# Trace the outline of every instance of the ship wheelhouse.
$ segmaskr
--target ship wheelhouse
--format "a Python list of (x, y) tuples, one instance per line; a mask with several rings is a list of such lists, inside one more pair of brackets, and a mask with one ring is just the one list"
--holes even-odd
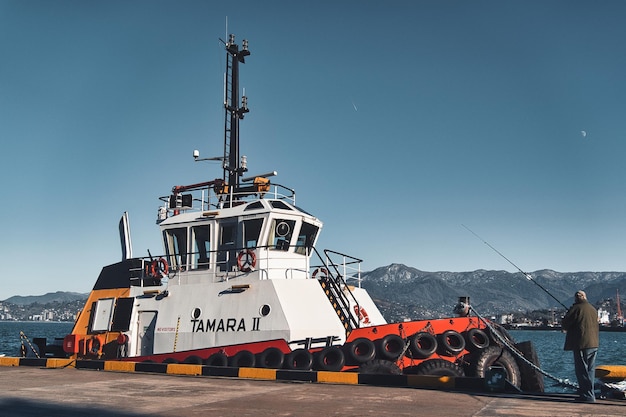
[(171, 272), (193, 276), (201, 274), (214, 282), (230, 279), (245, 273), (260, 271), (259, 279), (304, 278), (308, 276), (310, 255), (322, 225), (320, 221), (291, 204), (277, 199), (258, 199), (231, 207), (207, 211), (185, 211), (177, 213), (159, 223), (162, 231), (165, 254)]

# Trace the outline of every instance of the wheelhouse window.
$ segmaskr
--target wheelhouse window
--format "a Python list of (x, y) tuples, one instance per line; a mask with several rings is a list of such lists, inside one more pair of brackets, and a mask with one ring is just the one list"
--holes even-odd
[(219, 244), (217, 256), (218, 268), (223, 271), (230, 271), (235, 264), (236, 266), (236, 256), (235, 252), (236, 246), (236, 237), (237, 225), (237, 222), (227, 223), (220, 225), (219, 238)]
[(297, 239), (295, 252), (304, 255), (308, 255), (310, 250), (313, 246), (319, 229), (318, 227), (308, 223), (303, 222)]
[(192, 269), (208, 269), (210, 261), (210, 253), (211, 249), (210, 242), (210, 225), (203, 225), (201, 226), (194, 226), (192, 229), (193, 255), (193, 260)]
[(166, 251), (168, 256), (170, 265), (174, 268), (186, 268), (187, 264), (187, 228), (176, 228), (172, 229), (164, 230), (164, 235)]
[(274, 219), (273, 221), (268, 240), (268, 245), (270, 249), (288, 251), (294, 229), (295, 225), (295, 220)]
[(247, 248), (256, 248), (259, 243), (259, 239), (261, 231), (263, 224), (263, 218), (258, 218), (256, 219), (249, 219), (243, 221), (243, 234), (244, 246)]

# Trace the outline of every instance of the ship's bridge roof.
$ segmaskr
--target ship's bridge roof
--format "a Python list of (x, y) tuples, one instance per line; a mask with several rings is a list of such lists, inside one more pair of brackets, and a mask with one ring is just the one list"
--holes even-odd
[(271, 199), (261, 198), (256, 200), (246, 201), (238, 201), (230, 207), (214, 208), (202, 210), (197, 208), (180, 209), (169, 214), (166, 219), (158, 222), (161, 226), (200, 221), (206, 219), (216, 219), (233, 218), (242, 216), (268, 214), (272, 213), (291, 214), (305, 217), (308, 221), (321, 226), (321, 221), (304, 210), (292, 204), (281, 199)]

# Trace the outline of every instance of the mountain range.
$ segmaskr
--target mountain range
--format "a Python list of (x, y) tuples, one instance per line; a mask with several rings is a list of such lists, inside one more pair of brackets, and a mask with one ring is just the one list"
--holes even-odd
[(378, 304), (386, 319), (392, 321), (411, 319), (427, 319), (450, 315), (460, 296), (469, 296), (472, 307), (480, 314), (487, 316), (505, 313), (524, 312), (552, 309), (563, 310), (572, 304), (574, 293), (581, 289), (586, 291), (589, 301), (595, 304), (608, 300), (615, 302), (617, 291), (626, 295), (626, 272), (586, 272), (564, 273), (548, 270), (541, 270), (530, 273), (531, 280), (521, 273), (511, 273), (506, 271), (478, 270), (470, 272), (426, 272), (400, 264), (391, 264), (363, 274), (361, 284)]
[(88, 294), (71, 292), (56, 291), (58, 292), (44, 294), (39, 296), (14, 296), (2, 301), (4, 302), (22, 306), (36, 303), (41, 304), (60, 303), (64, 303), (87, 299)]
[[(553, 309), (564, 310), (573, 302), (573, 294), (580, 289), (585, 290), (590, 301), (595, 304), (609, 300), (611, 305), (615, 305), (617, 291), (626, 295), (626, 272), (586, 272), (564, 273), (548, 270), (541, 270), (530, 273), (531, 280), (521, 273), (511, 273), (506, 271), (480, 270), (469, 272), (427, 272), (400, 264), (391, 264), (362, 274), (361, 286), (366, 289), (378, 305), (385, 318), (389, 321), (400, 321), (408, 319), (427, 319), (451, 315), (459, 297), (470, 297), (471, 306), (481, 315), (489, 316), (507, 313), (524, 313), (532, 311)], [(4, 302), (22, 306), (32, 304), (69, 303), (79, 300), (86, 300), (88, 295), (79, 293), (59, 291), (39, 296), (15, 296), (8, 298)]]

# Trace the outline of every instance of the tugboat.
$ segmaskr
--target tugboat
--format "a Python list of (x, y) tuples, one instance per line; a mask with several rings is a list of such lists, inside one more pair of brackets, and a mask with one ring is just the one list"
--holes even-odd
[[(513, 341), (502, 328), (472, 313), (468, 297), (460, 300), (455, 316), (438, 319), (388, 323), (362, 285), (361, 259), (333, 250), (319, 251), (316, 245), (323, 223), (296, 204), (296, 191), (270, 180), (277, 172), (248, 176), (246, 156), (240, 156), (239, 124), (249, 110), (246, 96), (239, 97), (239, 68), (250, 54), (246, 40), (240, 48), (231, 34), (226, 43), (225, 128), (223, 157), (209, 159), (222, 161), (223, 177), (196, 184), (174, 186), (168, 196), (160, 198), (157, 221), (163, 241), (162, 255), (133, 258), (127, 215), (123, 215), (120, 225), (123, 260), (103, 268), (70, 334), (63, 339), (63, 352), (68, 358), (167, 363), (186, 363), (210, 366), (252, 367), (299, 370), (354, 371), (362, 373), (435, 375), (484, 377), (493, 365), (502, 368), (508, 381), (517, 388), (527, 385), (522, 377), (526, 363), (513, 355), (502, 341)], [(193, 159), (202, 160), (197, 150)]]

